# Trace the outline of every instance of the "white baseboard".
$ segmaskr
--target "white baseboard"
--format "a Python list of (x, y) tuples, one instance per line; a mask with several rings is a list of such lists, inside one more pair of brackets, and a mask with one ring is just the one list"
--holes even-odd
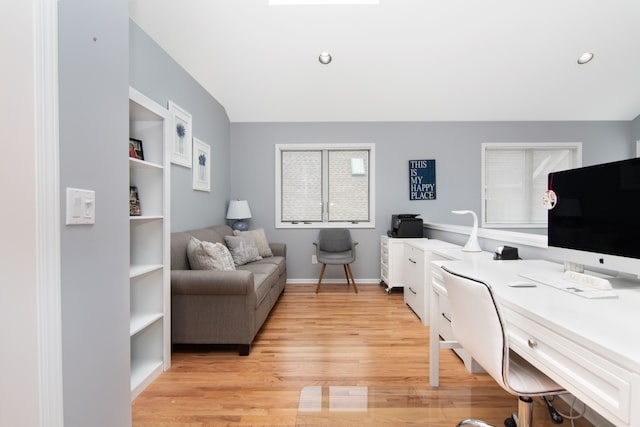
[[(318, 280), (317, 278), (303, 279), (287, 278), (287, 284), (317, 284)], [(372, 285), (370, 284), (380, 285), (380, 278), (371, 279), (360, 279), (356, 278), (355, 281), (356, 285)], [(322, 283), (325, 284), (346, 284), (346, 278), (335, 279), (331, 279), (323, 278)]]

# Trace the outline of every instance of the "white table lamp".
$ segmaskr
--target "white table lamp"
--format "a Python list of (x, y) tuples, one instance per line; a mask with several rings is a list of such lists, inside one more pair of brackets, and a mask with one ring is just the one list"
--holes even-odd
[(226, 217), (228, 219), (233, 219), (238, 220), (233, 223), (232, 228), (235, 230), (244, 231), (248, 230), (248, 223), (242, 220), (251, 218), (252, 216), (247, 200), (231, 200), (229, 204), (228, 211)]
[(477, 238), (478, 223), (477, 216), (474, 211), (468, 210), (453, 210), (452, 213), (461, 215), (464, 214), (471, 214), (473, 217), (473, 226), (472, 231), (467, 242), (461, 251), (472, 252), (481, 252), (482, 250), (479, 245)]

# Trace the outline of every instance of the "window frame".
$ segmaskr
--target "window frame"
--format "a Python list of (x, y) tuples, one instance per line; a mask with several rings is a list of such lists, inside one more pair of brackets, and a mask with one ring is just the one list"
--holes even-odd
[[(560, 142), (504, 143), (482, 143), (481, 164), (481, 227), (486, 228), (498, 228), (502, 229), (517, 228), (547, 228), (546, 221), (540, 223), (528, 222), (507, 222), (487, 221), (487, 192), (488, 192), (486, 180), (487, 173), (486, 169), (487, 165), (487, 151), (498, 149), (527, 151), (539, 149), (540, 151), (557, 150), (571, 150), (575, 155), (575, 163), (574, 168), (582, 167), (582, 142)], [(531, 180), (526, 180), (528, 186), (528, 190), (531, 190)], [(542, 207), (542, 193), (539, 198)]]
[[(375, 143), (327, 143), (297, 144), (275, 144), (275, 228), (302, 229), (337, 228), (375, 228)], [(368, 169), (368, 198), (369, 220), (356, 222), (346, 221), (337, 221), (329, 222), (323, 210), (323, 221), (309, 222), (301, 222), (281, 221), (282, 207), (282, 159), (281, 152), (286, 151), (336, 151), (334, 150), (349, 151), (367, 150), (369, 158)], [(322, 170), (323, 193), (322, 197), (324, 203), (326, 197), (328, 177), (324, 164)]]

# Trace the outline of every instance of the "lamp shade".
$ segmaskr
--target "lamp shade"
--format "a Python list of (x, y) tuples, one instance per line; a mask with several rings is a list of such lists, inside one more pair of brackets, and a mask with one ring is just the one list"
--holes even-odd
[(252, 215), (247, 200), (231, 200), (229, 204), (228, 210), (226, 218), (229, 219), (247, 219), (252, 217)]

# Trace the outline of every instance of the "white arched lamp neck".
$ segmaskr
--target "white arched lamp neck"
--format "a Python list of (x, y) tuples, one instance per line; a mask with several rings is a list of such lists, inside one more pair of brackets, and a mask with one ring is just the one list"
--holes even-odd
[(467, 242), (462, 250), (468, 252), (481, 252), (482, 250), (479, 244), (477, 239), (478, 223), (477, 216), (474, 211), (468, 210), (453, 210), (452, 213), (461, 215), (466, 214), (471, 214), (473, 217), (473, 226), (472, 231)]

